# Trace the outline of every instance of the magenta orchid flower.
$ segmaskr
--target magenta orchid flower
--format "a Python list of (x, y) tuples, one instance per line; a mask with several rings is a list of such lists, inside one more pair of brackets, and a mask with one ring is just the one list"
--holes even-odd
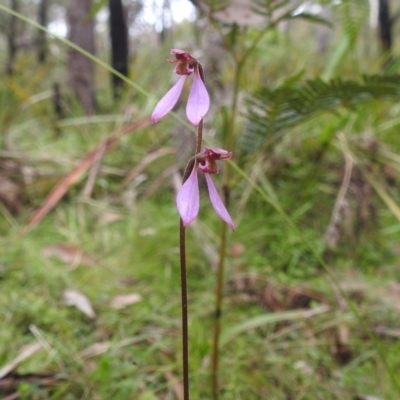
[(197, 217), (199, 210), (199, 189), (197, 173), (198, 168), (205, 173), (210, 199), (216, 213), (231, 227), (232, 231), (235, 231), (235, 226), (215, 187), (210, 175), (218, 173), (217, 160), (226, 160), (232, 158), (232, 153), (219, 148), (205, 148), (205, 152), (195, 155), (195, 164), (189, 177), (178, 192), (176, 204), (184, 226), (186, 227)]
[(177, 49), (173, 49), (169, 52), (175, 55), (176, 59), (172, 60), (167, 57), (168, 63), (177, 63), (174, 70), (176, 74), (181, 75), (180, 79), (174, 85), (157, 104), (152, 114), (152, 123), (154, 124), (170, 112), (177, 102), (182, 91), (185, 82), (188, 76), (194, 73), (194, 81), (190, 91), (186, 109), (186, 113), (189, 120), (194, 126), (198, 125), (209, 109), (210, 101), (208, 93), (202, 78), (202, 69), (201, 65), (190, 53)]

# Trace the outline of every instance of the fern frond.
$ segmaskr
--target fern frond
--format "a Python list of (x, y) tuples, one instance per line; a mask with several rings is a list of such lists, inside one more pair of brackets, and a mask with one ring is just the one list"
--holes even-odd
[(322, 24), (328, 26), (328, 27), (332, 27), (333, 26), (332, 22), (325, 19), (314, 14), (303, 12), (298, 14), (292, 15), (290, 19), (303, 19), (309, 22)]
[(200, 0), (200, 2), (204, 4), (207, 7), (208, 11), (212, 14), (214, 13), (223, 11), (230, 7), (230, 0)]
[(263, 86), (246, 101), (248, 108), (247, 118), (248, 122), (243, 144), (244, 150), (250, 149), (252, 143), (257, 147), (265, 145), (271, 138), (315, 115), (325, 112), (333, 112), (339, 107), (354, 108), (359, 104), (377, 99), (388, 100), (400, 100), (400, 75), (381, 76), (377, 75), (366, 76), (360, 81), (343, 80), (337, 77), (326, 83), (320, 79), (309, 80), (303, 83), (297, 83), (295, 79), (293, 85), (286, 83), (274, 89)]
[(252, 4), (252, 11), (256, 13), (264, 16), (269, 17), (273, 14), (272, 13), (284, 7), (288, 7), (290, 4), (290, 0), (251, 0)]
[(369, 16), (369, 0), (343, 0), (333, 8), (336, 14), (339, 21), (340, 21), (345, 33), (348, 36), (350, 43), (351, 48), (355, 44), (357, 39)]

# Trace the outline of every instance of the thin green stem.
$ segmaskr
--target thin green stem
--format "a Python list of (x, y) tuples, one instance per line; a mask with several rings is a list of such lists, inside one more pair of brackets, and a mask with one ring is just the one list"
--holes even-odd
[(240, 63), (244, 64), (252, 52), (257, 46), (263, 37), (269, 30), (272, 26), (273, 25), (269, 25), (259, 32), (256, 38), (255, 38), (250, 46), (245, 52), (242, 57), (240, 61)]
[(214, 28), (219, 34), (223, 41), (226, 48), (231, 55), (235, 63), (239, 62), (239, 57), (233, 45), (232, 44), (223, 33), (220, 28), (216, 20), (212, 16), (209, 16), (209, 20)]
[[(223, 222), (221, 228), (221, 237), (219, 252), (219, 260), (217, 270), (214, 331), (213, 338), (211, 382), (213, 399), (218, 400), (218, 390), (219, 348), (221, 325), (222, 308), (224, 275), (224, 267), (226, 259), (227, 237), (227, 225)], [(227, 49), (233, 58), (235, 65), (235, 73), (233, 87), (233, 95), (229, 121), (227, 129), (226, 150), (234, 152), (235, 142), (234, 138), (235, 130), (235, 123), (241, 75), (244, 66), (249, 56), (259, 43), (270, 27), (269, 25), (259, 33), (248, 48), (241, 52), (237, 52), (233, 46), (222, 33), (217, 23), (211, 17), (211, 22), (215, 28), (220, 34), (225, 43)], [(225, 170), (223, 189), (224, 197), (224, 201), (227, 209), (229, 210), (230, 198), (230, 192), (232, 169), (232, 164), (228, 163)]]
[(211, 374), (212, 382), (212, 395), (214, 400), (218, 400), (219, 380), (218, 370), (219, 368), (219, 347), (221, 328), (222, 305), (224, 281), (224, 269), (226, 254), (226, 248), (227, 226), (225, 222), (221, 226), (221, 239), (219, 251), (219, 259), (217, 271), (216, 290), (215, 297), (216, 295), (215, 306), (213, 340), (212, 363), (212, 370)]
[[(219, 258), (217, 272), (215, 308), (212, 359), (212, 369), (211, 374), (212, 394), (214, 400), (218, 399), (219, 378), (218, 374), (219, 364), (219, 348), (221, 324), (224, 278), (224, 269), (226, 257), (227, 239), (227, 224), (222, 221), (219, 252)], [(231, 108), (231, 113), (228, 125), (227, 134), (226, 147), (228, 151), (233, 151), (234, 147), (234, 136), (235, 120), (240, 83), (240, 79), (243, 63), (237, 62), (235, 66), (235, 74), (233, 90), (233, 96)], [(226, 165), (223, 188), (225, 206), (229, 210), (230, 196), (230, 185), (232, 170), (230, 163)]]

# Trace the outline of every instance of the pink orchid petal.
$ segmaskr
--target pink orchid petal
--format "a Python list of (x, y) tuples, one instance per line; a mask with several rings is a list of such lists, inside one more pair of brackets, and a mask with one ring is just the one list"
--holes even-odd
[(206, 172), (205, 175), (209, 192), (210, 199), (215, 210), (220, 217), (231, 227), (232, 231), (235, 231), (235, 227), (233, 222), (218, 193), (212, 180), (210, 175)]
[(191, 88), (187, 104), (186, 111), (187, 116), (191, 123), (196, 127), (206, 114), (209, 108), (210, 102), (209, 96), (206, 88), (200, 76), (198, 71), (196, 71), (193, 84)]
[(192, 171), (190, 176), (182, 186), (178, 193), (176, 201), (177, 207), (180, 215), (183, 222), (184, 227), (186, 227), (197, 217), (199, 210), (199, 204), (200, 200), (199, 193), (199, 189), (197, 173), (197, 166), (195, 166)]
[(182, 75), (181, 77), (174, 85), (164, 96), (158, 103), (155, 108), (152, 114), (152, 123), (154, 124), (170, 112), (177, 102), (182, 91), (184, 83), (188, 75)]

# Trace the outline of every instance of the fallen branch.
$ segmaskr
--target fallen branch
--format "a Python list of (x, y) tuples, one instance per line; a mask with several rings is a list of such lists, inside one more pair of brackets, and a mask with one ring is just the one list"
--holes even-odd
[(35, 213), (31, 219), (22, 231), (22, 235), (26, 234), (31, 229), (36, 225), (41, 222), (44, 217), (53, 209), (60, 200), (67, 192), (70, 186), (77, 182), (82, 176), (99, 158), (99, 154), (103, 153), (104, 154), (112, 150), (112, 149), (122, 135), (126, 135), (146, 127), (151, 124), (150, 116), (141, 120), (129, 124), (123, 127), (118, 132), (114, 133), (103, 141), (94, 149), (89, 152), (80, 162), (76, 168), (75, 168), (61, 179), (49, 194), (40, 208)]

